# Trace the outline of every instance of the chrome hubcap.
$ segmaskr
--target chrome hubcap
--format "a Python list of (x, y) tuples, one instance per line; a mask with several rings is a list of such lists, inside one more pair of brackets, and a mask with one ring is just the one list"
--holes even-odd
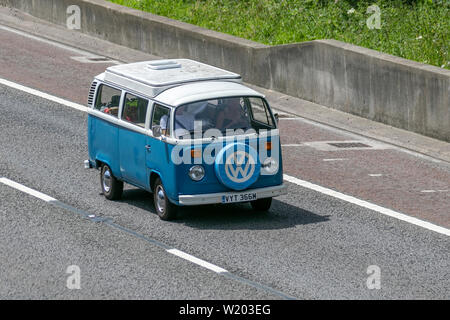
[(109, 170), (107, 169), (106, 169), (103, 175), (103, 187), (105, 192), (108, 194), (111, 188), (111, 174)]
[(156, 189), (156, 204), (158, 211), (164, 213), (165, 209), (165, 196), (163, 188), (159, 185)]

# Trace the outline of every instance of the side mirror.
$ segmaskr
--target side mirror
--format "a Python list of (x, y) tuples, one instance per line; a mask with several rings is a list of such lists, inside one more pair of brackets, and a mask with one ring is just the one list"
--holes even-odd
[(279, 122), (279, 114), (277, 113), (275, 113), (274, 116), (277, 123)]
[(156, 138), (161, 136), (162, 135), (162, 131), (160, 126), (158, 125), (154, 125), (152, 128), (152, 133), (155, 138), (156, 136)]

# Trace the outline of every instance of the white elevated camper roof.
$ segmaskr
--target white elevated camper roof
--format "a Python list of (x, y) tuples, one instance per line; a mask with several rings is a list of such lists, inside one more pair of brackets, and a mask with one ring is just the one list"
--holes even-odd
[(155, 97), (162, 92), (166, 90), (183, 84), (201, 81), (230, 81), (240, 83), (242, 82), (241, 75), (212, 66), (188, 59), (171, 59), (167, 60), (160, 60), (148, 61), (112, 66), (107, 68), (105, 72), (98, 77), (103, 79), (107, 83), (115, 84), (146, 95), (150, 97)]

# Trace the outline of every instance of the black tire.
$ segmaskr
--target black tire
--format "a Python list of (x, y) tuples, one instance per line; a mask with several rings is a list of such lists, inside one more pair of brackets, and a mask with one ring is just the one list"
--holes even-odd
[(251, 205), (254, 210), (257, 211), (267, 211), (270, 209), (272, 201), (272, 197), (268, 198), (264, 198), (251, 201)]
[(161, 219), (166, 221), (175, 219), (178, 207), (174, 204), (170, 202), (166, 194), (164, 187), (160, 178), (157, 178), (155, 182), (153, 190), (154, 204), (156, 212)]
[(103, 194), (107, 199), (112, 200), (117, 200), (121, 198), (123, 191), (123, 182), (115, 178), (109, 166), (104, 164), (101, 169), (100, 177), (100, 181)]

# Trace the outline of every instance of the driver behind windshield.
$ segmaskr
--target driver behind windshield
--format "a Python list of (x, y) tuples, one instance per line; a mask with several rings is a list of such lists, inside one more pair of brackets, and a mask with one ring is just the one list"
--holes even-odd
[[(227, 129), (246, 129), (250, 127), (248, 117), (242, 107), (240, 102), (242, 98), (225, 98), (227, 99), (214, 100), (197, 102), (184, 105), (177, 108), (175, 114), (175, 133), (177, 137), (190, 137), (193, 132), (194, 134), (194, 129), (200, 129), (199, 127), (200, 123), (202, 132), (212, 128), (215, 128), (223, 132)], [(194, 120), (196, 127), (194, 128)]]
[(249, 123), (248, 118), (243, 109), (241, 105), (241, 98), (228, 98), (220, 109), (217, 116), (216, 125), (217, 128), (222, 131), (228, 129), (246, 129), (249, 127)]

